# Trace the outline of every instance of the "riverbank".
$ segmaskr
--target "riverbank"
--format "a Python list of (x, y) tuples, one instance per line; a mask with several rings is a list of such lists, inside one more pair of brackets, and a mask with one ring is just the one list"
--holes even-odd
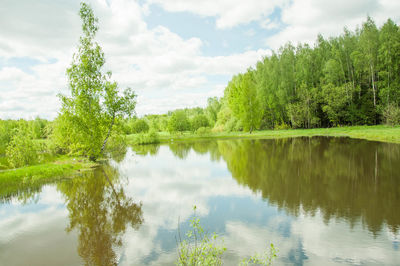
[[(158, 139), (160, 143), (182, 142), (187, 141), (208, 140), (244, 138), (268, 139), (321, 136), (343, 137), (393, 143), (400, 143), (400, 127), (392, 127), (380, 125), (378, 126), (360, 126), (310, 129), (297, 129), (256, 131), (252, 133), (244, 132), (231, 132), (211, 133), (200, 135), (190, 132), (186, 132), (178, 134), (170, 134), (166, 132), (162, 132), (158, 134)], [(53, 182), (63, 179), (72, 177), (80, 172), (97, 166), (98, 165), (84, 158), (75, 158), (66, 156), (62, 156), (54, 159), (53, 161), (41, 164), (14, 169), (0, 170), (0, 198), (6, 198), (11, 195), (15, 195), (18, 191)], [(127, 142), (133, 146), (138, 135), (127, 135)]]
[[(305, 129), (272, 130), (256, 131), (251, 133), (245, 132), (229, 132), (211, 133), (200, 135), (190, 132), (185, 132), (177, 134), (171, 134), (164, 132), (159, 133), (159, 140), (161, 143), (202, 140), (223, 139), (246, 138), (271, 139), (281, 138), (304, 137), (320, 136), (343, 137), (348, 137), (358, 139), (363, 139), (372, 141), (376, 141), (394, 143), (400, 143), (400, 126), (393, 127), (382, 125), (378, 125), (376, 126), (356, 126), (327, 128)], [(128, 143), (133, 144), (135, 143), (135, 138), (137, 138), (137, 134), (127, 135)]]
[(66, 156), (58, 158), (52, 162), (29, 166), (22, 167), (17, 169), (9, 169), (0, 171), (0, 199), (5, 200), (16, 195), (20, 196), (34, 191), (43, 185), (48, 183), (52, 183), (63, 179), (70, 178), (83, 171), (89, 170), (98, 165), (83, 158), (64, 157)]

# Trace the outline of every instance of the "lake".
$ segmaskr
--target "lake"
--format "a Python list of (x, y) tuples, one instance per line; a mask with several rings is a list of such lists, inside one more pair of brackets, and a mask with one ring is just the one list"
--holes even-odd
[(189, 228), (189, 220), (194, 216), (193, 205), (204, 229), (211, 233), (216, 232), (227, 249), (224, 258), (226, 265), (237, 265), (243, 258), (265, 251), (272, 242), (278, 250), (277, 265), (400, 265), (400, 145), (342, 138), (313, 137), (271, 140), (240, 139), (230, 140), (183, 142), (160, 145), (147, 145), (113, 154), (109, 164), (90, 172), (84, 172), (76, 178), (36, 188), (22, 190), (0, 200), (0, 265), (173, 265), (177, 257), (178, 222), (182, 236)]

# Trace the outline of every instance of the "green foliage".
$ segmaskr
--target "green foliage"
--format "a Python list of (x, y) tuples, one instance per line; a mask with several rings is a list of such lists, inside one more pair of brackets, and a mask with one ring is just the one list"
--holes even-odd
[(261, 119), (263, 114), (257, 93), (256, 84), (254, 78), (254, 72), (250, 70), (246, 73), (233, 77), (232, 81), (228, 85), (225, 91), (229, 106), (232, 111), (234, 116), (239, 120), (243, 126), (244, 131), (249, 131), (251, 132), (256, 129), (260, 126)]
[(340, 124), (345, 121), (346, 115), (347, 114), (346, 109), (349, 105), (351, 99), (352, 89), (350, 84), (345, 84), (342, 86), (336, 87), (330, 83), (322, 87), (322, 97), (324, 101), (322, 108), (327, 115), (331, 123), (335, 126)]
[(132, 125), (132, 133), (136, 134), (139, 133), (145, 133), (149, 131), (149, 126), (145, 120), (143, 119), (138, 119), (134, 121)]
[(169, 119), (168, 124), (168, 131), (171, 132), (181, 132), (186, 131), (190, 129), (190, 125), (186, 112), (183, 110), (178, 110), (174, 111)]
[(277, 257), (277, 251), (274, 245), (271, 242), (269, 250), (265, 251), (265, 253), (263, 254), (258, 254), (258, 253), (254, 255), (249, 258), (243, 259), (240, 265), (244, 265), (242, 266), (249, 265), (253, 265), (253, 264), (257, 265), (261, 265), (268, 266), (272, 265), (273, 260)]
[(325, 64), (323, 71), (324, 73), (324, 81), (329, 84), (332, 84), (337, 85), (341, 84), (342, 75), (341, 71), (342, 72), (340, 64), (336, 59), (329, 59)]
[(205, 110), (205, 112), (209, 121), (211, 125), (214, 125), (216, 123), (218, 116), (218, 114), (221, 108), (221, 103), (217, 97), (212, 97), (207, 99), (207, 106)]
[(215, 129), (222, 128), (223, 131), (227, 122), (233, 117), (232, 112), (232, 111), (229, 107), (227, 102), (225, 98), (223, 98), (223, 100), (221, 102), (221, 108), (217, 116), (217, 121), (215, 125)]
[(260, 128), (276, 128), (276, 124), (283, 123), (294, 128), (328, 127), (334, 125), (378, 124), (384, 119), (382, 112), (388, 104), (393, 103), (398, 105), (400, 101), (400, 74), (400, 33), (399, 26), (389, 19), (379, 30), (371, 18), (367, 17), (361, 28), (353, 32), (346, 29), (342, 35), (326, 40), (319, 34), (316, 44), (313, 48), (306, 44), (300, 44), (296, 47), (288, 43), (257, 63), (255, 69), (242, 74), (235, 75), (229, 83), (225, 90), (224, 96), (220, 101), (221, 106), (217, 118), (215, 129), (233, 130), (235, 124), (232, 116), (239, 120), (245, 131)]
[(224, 127), (224, 131), (229, 132), (239, 131), (243, 130), (243, 128), (240, 120), (237, 119), (237, 118), (233, 116), (225, 123)]
[[(200, 219), (195, 215), (190, 221), (190, 225), (192, 229), (187, 232), (186, 235), (187, 239), (183, 240), (179, 237), (180, 240), (178, 248), (178, 261), (175, 263), (178, 265), (222, 265), (222, 256), (226, 249), (224, 246), (218, 245), (217, 241), (218, 235), (214, 233), (211, 237), (205, 233), (203, 228), (200, 224)], [(194, 206), (194, 211), (196, 210), (196, 206)]]
[(111, 81), (111, 72), (103, 73), (102, 68), (105, 63), (105, 59), (104, 54), (98, 44), (94, 39), (98, 29), (98, 20), (94, 15), (93, 11), (89, 5), (81, 2), (80, 16), (82, 20), (82, 25), (83, 35), (80, 39), (78, 50), (74, 55), (72, 64), (67, 70), (67, 75), (71, 92), (71, 97), (60, 95), (62, 103), (62, 108), (57, 122), (54, 126), (55, 137), (53, 137), (54, 142), (58, 149), (67, 152), (81, 154), (87, 156), (92, 160), (95, 160), (102, 155), (108, 140), (113, 131), (116, 120), (132, 114), (136, 104), (134, 92), (128, 88), (121, 94), (119, 94), (118, 86), (116, 82)]
[(211, 129), (208, 127), (201, 127), (197, 129), (196, 132), (197, 135), (203, 136), (211, 133)]
[(7, 200), (17, 196), (20, 199), (29, 198), (34, 192), (39, 191), (44, 184), (51, 183), (72, 176), (75, 171), (81, 168), (83, 164), (75, 162), (71, 163), (65, 162), (61, 164), (49, 163), (24, 167), (16, 169), (0, 172), (0, 201)]
[(297, 102), (293, 103), (289, 103), (287, 106), (287, 112), (291, 122), (293, 128), (309, 128), (316, 127), (319, 123), (319, 119), (316, 114), (319, 96), (319, 94), (316, 88), (308, 89), (305, 84), (301, 84), (303, 85), (298, 89), (298, 98)]
[(31, 133), (32, 131), (33, 138), (38, 139), (46, 138), (48, 136), (47, 132), (48, 133), (47, 129), (48, 121), (38, 117), (33, 120), (29, 121), (28, 122), (29, 126)]
[(150, 122), (148, 122), (150, 129), (158, 132), (163, 131), (168, 131), (168, 116), (164, 114), (162, 115), (149, 115), (145, 116), (146, 120)]
[(33, 141), (33, 136), (31, 132), (26, 127), (22, 126), (17, 128), (10, 141), (8, 145), (6, 150), (6, 154), (8, 161), (9, 165), (14, 168), (18, 168), (23, 166), (37, 163), (39, 161), (38, 154), (40, 148), (37, 143)]
[(194, 116), (192, 120), (191, 121), (191, 127), (192, 131), (196, 131), (198, 129), (202, 127), (207, 127), (209, 126), (209, 122), (206, 116), (207, 115), (201, 114), (197, 114), (199, 115)]
[(6, 148), (11, 140), (12, 138), (12, 136), (18, 126), (18, 121), (8, 120), (0, 120), (0, 154), (5, 154)]
[(400, 107), (394, 104), (389, 104), (385, 109), (383, 113), (383, 115), (385, 119), (386, 124), (391, 126), (400, 125)]
[(276, 130), (286, 130), (290, 128), (290, 126), (286, 124), (285, 125), (285, 121), (284, 123), (282, 120), (280, 124), (276, 124), (274, 128)]
[(148, 133), (144, 133), (138, 134), (134, 141), (134, 144), (142, 145), (147, 144), (155, 144), (160, 143), (160, 141), (158, 133), (152, 130)]
[(50, 123), (46, 120), (45, 120), (38, 117), (33, 120), (22, 120), (24, 119), (16, 120), (0, 120), (0, 155), (5, 154), (5, 150), (12, 138), (15, 133), (17, 128), (23, 127), (31, 136), (34, 139), (42, 139), (48, 137), (48, 130)]
[(400, 80), (399, 76), (394, 73), (399, 73), (400, 69), (400, 34), (399, 27), (389, 18), (386, 23), (382, 27), (379, 34), (379, 40), (380, 44), (378, 56), (379, 70), (379, 77), (378, 86), (380, 89), (379, 93), (381, 103), (383, 103), (385, 107), (391, 103), (400, 103), (400, 90), (398, 89), (400, 85)]

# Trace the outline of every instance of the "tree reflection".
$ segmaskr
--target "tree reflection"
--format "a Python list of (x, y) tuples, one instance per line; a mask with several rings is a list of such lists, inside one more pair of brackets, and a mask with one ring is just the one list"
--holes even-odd
[(145, 145), (134, 145), (131, 147), (132, 149), (136, 154), (145, 156), (146, 155), (157, 155), (157, 154), (159, 150), (160, 145), (156, 144), (149, 144)]
[(170, 149), (175, 156), (181, 159), (186, 159), (193, 145), (193, 143), (179, 142), (173, 142), (175, 143), (170, 143), (168, 144)]
[(117, 257), (115, 249), (122, 246), (122, 237), (129, 225), (136, 230), (143, 223), (141, 204), (134, 203), (132, 199), (126, 195), (117, 171), (109, 166), (104, 166), (98, 168), (93, 171), (88, 171), (80, 177), (74, 178), (69, 182), (65, 182), (58, 184), (58, 190), (61, 191), (66, 201), (67, 208), (69, 212), (69, 225), (66, 230), (69, 232), (76, 228), (79, 235), (78, 252), (85, 262), (86, 265), (117, 265)]
[[(326, 223), (333, 218), (345, 218), (351, 226), (360, 221), (364, 224), (375, 234), (381, 230), (383, 224), (387, 223), (393, 232), (397, 232), (400, 224), (400, 212), (396, 211), (400, 205), (400, 145), (342, 138), (335, 138), (316, 137), (312, 138), (300, 138), (273, 140), (234, 140), (192, 143), (192, 149), (204, 155), (204, 150), (209, 148), (209, 152), (212, 157), (222, 157), (232, 175), (239, 183), (247, 186), (255, 192), (261, 192), (263, 198), (294, 215), (298, 215), (301, 209), (310, 215), (314, 215), (317, 211), (321, 212)], [(173, 150), (174, 154), (180, 154), (176, 145)], [(209, 143), (217, 143), (218, 152), (215, 151), (215, 145)], [(187, 144), (184, 153), (190, 152)]]

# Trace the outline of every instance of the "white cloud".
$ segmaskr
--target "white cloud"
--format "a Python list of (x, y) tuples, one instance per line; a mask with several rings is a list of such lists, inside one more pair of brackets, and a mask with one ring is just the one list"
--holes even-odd
[(272, 20), (268, 18), (260, 22), (260, 27), (265, 29), (268, 30), (278, 29), (280, 25), (278, 21), (272, 21)]
[[(7, 261), (7, 265), (57, 265), (61, 263), (69, 265), (81, 265), (82, 261), (77, 252), (78, 237), (75, 231), (67, 234), (65, 230), (68, 222), (68, 210), (61, 206), (64, 202), (54, 186), (44, 186), (36, 203), (25, 204), (15, 200), (10, 203), (12, 207), (5, 205), (0, 205), (0, 232), (0, 256), (3, 262)], [(20, 254), (23, 249), (23, 255)]]
[[(255, 21), (268, 31), (284, 28), (276, 34), (266, 38), (266, 44), (275, 50), (288, 41), (313, 43), (319, 33), (329, 36), (340, 34), (345, 25), (354, 30), (369, 14), (380, 24), (389, 16), (398, 22), (400, 17), (400, 2), (387, 0), (363, 0), (349, 1), (341, 0), (334, 2), (326, 0), (265, 1), (251, 0), (247, 1), (231, 0), (211, 1), (180, 0), (172, 1), (150, 0), (145, 3), (131, 0), (89, 0), (100, 22), (98, 40), (105, 53), (107, 63), (104, 70), (112, 70), (114, 79), (123, 87), (130, 86), (140, 95), (137, 110), (139, 115), (150, 113), (160, 113), (168, 110), (190, 106), (205, 105), (207, 97), (221, 94), (230, 76), (243, 71), (252, 66), (263, 56), (268, 54), (269, 50), (251, 48), (264, 46), (248, 45), (240, 53), (223, 56), (204, 56), (203, 49), (210, 46), (209, 42), (195, 37), (183, 38), (166, 27), (161, 25), (149, 28), (145, 21), (151, 5), (159, 5), (167, 11), (176, 12), (184, 11), (206, 17), (207, 21), (215, 18), (216, 28), (225, 29)], [(45, 0), (36, 3), (26, 0), (3, 0), (0, 12), (0, 59), (6, 61), (12, 58), (34, 58), (40, 63), (29, 67), (30, 71), (14, 66), (0, 66), (0, 118), (32, 118), (37, 115), (49, 118), (54, 118), (60, 105), (56, 96), (58, 92), (67, 92), (67, 81), (65, 77), (65, 70), (70, 63), (81, 33), (79, 14), (79, 0), (61, 2), (57, 1)], [(281, 19), (269, 16), (278, 8), (282, 9)], [(263, 32), (243, 31), (244, 36), (255, 36)], [(214, 75), (224, 76), (217, 82), (211, 82)], [(228, 43), (230, 48), (234, 43)]]
[[(117, 257), (122, 258), (118, 265), (140, 265), (145, 262), (154, 265), (174, 264), (177, 253), (174, 238), (177, 232), (178, 216), (181, 222), (186, 222), (192, 214), (192, 205), (197, 205), (197, 212), (206, 230), (221, 230), (212, 227), (222, 222), (223, 230), (219, 234), (227, 249), (223, 260), (228, 265), (237, 265), (239, 259), (266, 251), (270, 242), (278, 249), (278, 257), (275, 264), (282, 265), (295, 262), (289, 260), (298, 259), (306, 265), (357, 264), (373, 264), (396, 265), (400, 258), (400, 254), (394, 245), (400, 240), (400, 233), (393, 233), (385, 224), (378, 235), (371, 234), (363, 223), (362, 218), (350, 221), (343, 219), (325, 219), (322, 211), (317, 210), (310, 216), (301, 207), (297, 216), (290, 215), (274, 206), (246, 186), (239, 185), (228, 170), (224, 160), (209, 162), (210, 153), (202, 155), (190, 151), (186, 160), (179, 160), (166, 145), (161, 145), (157, 156), (135, 156), (130, 149), (121, 164), (113, 163), (121, 174), (120, 181), (129, 180), (123, 187), (127, 197), (133, 197), (134, 202), (142, 201), (144, 223), (136, 230), (129, 227), (123, 237), (123, 247), (116, 249)], [(79, 242), (77, 229), (67, 233), (65, 229), (69, 223), (68, 210), (62, 204), (66, 201), (54, 185), (44, 186), (37, 202), (25, 205), (18, 201), (11, 202), (12, 207), (5, 205), (0, 210), (0, 257), (11, 264), (22, 265), (44, 262), (34, 258), (45, 258), (49, 264), (59, 264), (61, 260), (70, 265), (75, 265), (83, 263), (76, 250)], [(261, 218), (258, 222), (249, 217), (231, 217), (223, 213), (214, 212), (217, 205), (212, 199), (217, 199), (221, 204), (233, 198), (245, 203), (254, 202), (256, 206), (239, 204), (238, 210), (232, 209), (236, 213), (246, 206), (260, 208), (256, 216)], [(18, 256), (21, 249), (26, 250), (25, 256)], [(151, 262), (147, 260), (154, 259), (158, 260)], [(263, 216), (264, 210), (268, 216)]]
[(194, 0), (178, 0), (172, 1), (150, 0), (147, 2), (158, 4), (168, 11), (173, 12), (181, 12), (185, 11), (204, 16), (209, 16), (216, 17), (216, 26), (221, 29), (230, 28), (242, 24), (248, 23), (252, 21), (257, 21), (261, 18), (269, 15), (273, 12), (275, 8), (283, 6), (290, 1), (282, 0), (272, 0), (268, 1), (250, 0), (245, 1), (239, 0), (222, 0), (218, 1), (210, 0), (204, 0), (200, 1)]
[(366, 230), (361, 221), (356, 221), (350, 228), (349, 223), (341, 219), (335, 220), (331, 219), (327, 225), (324, 221), (323, 215), (319, 210), (314, 217), (301, 214), (292, 225), (291, 230), (294, 235), (301, 236), (303, 248), (308, 257), (318, 265), (326, 265), (326, 263), (348, 263), (360, 265), (378, 262), (389, 265), (394, 265), (399, 258), (398, 251), (392, 247), (391, 237), (386, 232), (390, 231), (386, 225), (382, 229), (382, 234), (375, 236), (365, 233)]
[[(178, 220), (185, 223), (193, 213), (192, 206), (197, 205), (196, 213), (201, 217), (207, 216), (210, 210), (209, 199), (213, 197), (244, 197), (257, 198), (249, 188), (244, 188), (238, 185), (235, 180), (231, 178), (224, 162), (213, 162), (210, 168), (209, 154), (199, 155), (192, 151), (188, 155), (189, 160), (182, 160), (175, 157), (167, 146), (160, 146), (157, 157), (136, 156), (130, 149), (125, 157), (124, 161), (117, 165), (122, 177), (127, 177), (129, 181), (124, 190), (131, 195), (135, 195), (134, 200), (143, 202), (143, 214), (144, 222), (138, 231), (129, 231), (125, 236), (124, 261), (121, 265), (143, 264), (143, 260), (152, 254), (157, 253), (161, 255), (156, 262), (152, 262), (150, 265), (173, 264), (176, 258), (175, 244), (173, 251), (163, 250), (160, 245), (163, 239), (159, 237), (160, 231), (171, 231), (173, 237), (177, 231)], [(149, 180), (153, 184), (149, 187)]]
[(267, 38), (266, 44), (273, 49), (276, 49), (290, 41), (295, 44), (302, 42), (312, 43), (316, 40), (319, 33), (326, 37), (337, 36), (342, 33), (344, 27), (354, 30), (356, 26), (360, 26), (366, 19), (368, 14), (375, 19), (378, 24), (381, 24), (390, 17), (397, 21), (400, 19), (400, 1), (391, 0), (355, 0), (351, 1), (345, 0), (332, 1), (328, 0), (295, 0), (293, 3), (282, 10), (281, 19), (286, 26), (283, 30), (276, 34)]
[[(203, 41), (198, 38), (185, 39), (161, 25), (149, 30), (143, 18), (148, 11), (148, 4), (140, 5), (137, 1), (119, 0), (106, 1), (102, 0), (91, 0), (91, 4), (100, 22), (100, 29), (97, 38), (105, 53), (107, 63), (104, 70), (112, 70), (114, 79), (123, 87), (130, 86), (140, 95), (137, 109), (138, 115), (150, 112), (161, 113), (175, 108), (205, 104), (210, 92), (219, 91), (226, 81), (218, 84), (209, 83), (209, 75), (233, 75), (256, 63), (266, 51), (265, 50), (251, 51), (226, 56), (208, 57), (202, 54)], [(68, 91), (65, 70), (69, 65), (80, 36), (79, 0), (61, 4), (52, 1), (46, 1), (34, 6), (28, 1), (7, 1), (4, 5), (7, 11), (0, 11), (0, 27), (5, 29), (0, 36), (0, 56), (6, 59), (27, 57), (39, 59), (41, 64), (31, 67), (32, 73), (27, 73), (18, 68), (0, 67), (0, 118), (32, 118), (37, 115), (54, 119), (60, 104), (55, 94)]]

